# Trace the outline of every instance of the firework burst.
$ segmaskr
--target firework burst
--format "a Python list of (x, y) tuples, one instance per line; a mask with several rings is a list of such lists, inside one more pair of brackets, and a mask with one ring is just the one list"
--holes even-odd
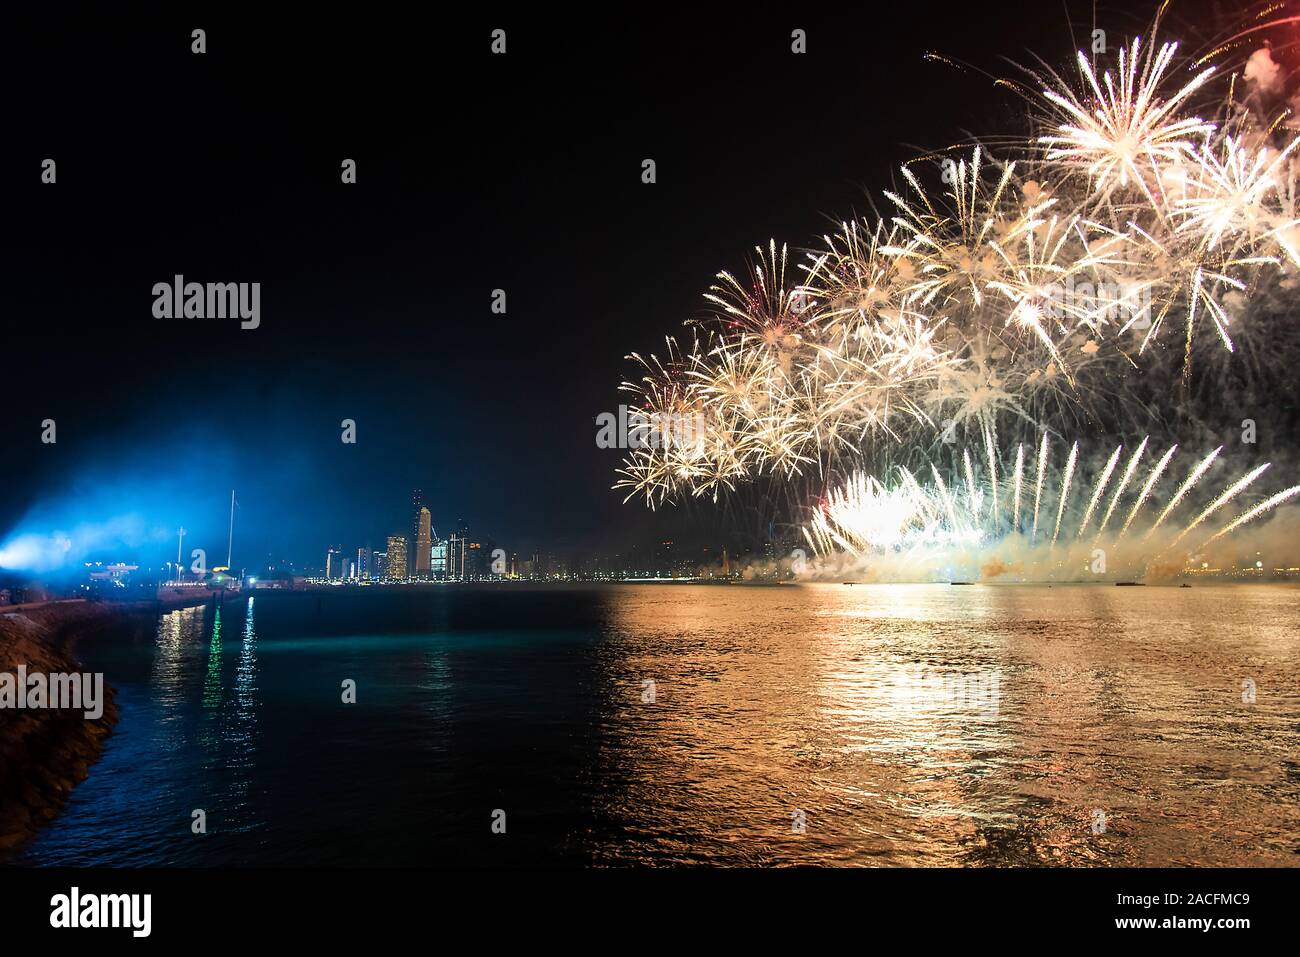
[[(1079, 53), (1066, 71), (1044, 65), (1028, 70), (1031, 129), (1006, 156), (994, 157), (981, 146), (915, 160), (901, 167), (902, 189), (884, 193), (887, 215), (844, 223), (792, 267), (786, 246), (758, 247), (748, 274), (718, 273), (688, 349), (670, 340), (666, 359), (634, 357), (646, 374), (625, 386), (649, 420), (697, 422), (687, 441), (650, 426), (652, 441), (629, 452), (615, 487), (652, 505), (701, 496), (716, 499), (764, 476), (787, 482), (812, 476), (833, 490), (811, 523), (816, 546), (858, 549), (900, 535), (902, 543), (1026, 533), (1035, 547), (1077, 541), (1086, 533), (1128, 541), (1171, 466), (1172, 447), (1141, 477), (1148, 441), (1125, 458), (1117, 447), (1099, 473), (1087, 475), (1074, 442), (1057, 473), (1047, 469), (1048, 440), (1103, 421), (1149, 431), (1162, 420), (1154, 394), (1186, 389), (1193, 366), (1235, 349), (1241, 335), (1269, 336), (1251, 324), (1262, 291), (1293, 279), (1300, 260), (1296, 146), (1277, 116), (1239, 98), (1236, 67), (1186, 59), (1176, 42), (1155, 40), (1158, 21), (1148, 38), (1134, 38), (1107, 57)], [(932, 463), (936, 449), (968, 444), (960, 474), (946, 482)], [(1147, 530), (1155, 533), (1196, 484), (1194, 473)], [(901, 463), (900, 481), (889, 484), (869, 476), (883, 463)], [(1229, 496), (1181, 530), (1187, 536), (1243, 490), (1231, 485)], [(1051, 474), (1060, 480), (1052, 513), (1044, 501)], [(1008, 440), (1016, 446), (1014, 461), (1002, 462), (994, 450)], [(1248, 512), (1215, 534), (1222, 535), (1269, 510)], [(1076, 517), (1069, 502), (1074, 494), (1086, 496)], [(937, 166), (938, 183), (927, 187), (928, 169)]]

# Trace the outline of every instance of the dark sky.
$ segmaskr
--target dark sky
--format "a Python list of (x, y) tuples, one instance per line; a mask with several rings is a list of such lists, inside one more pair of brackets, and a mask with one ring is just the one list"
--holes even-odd
[[(986, 78), (922, 60), (931, 49), (1005, 75), (1031, 48), (1056, 59), (1073, 49), (1067, 24), (1090, 25), (1089, 5), (856, 3), (856, 13), (763, 13), (747, 5), (727, 14), (641, 6), (581, 14), (440, 14), (430, 21), (381, 16), (270, 18), (64, 18), (7, 29), (0, 64), (6, 85), (0, 321), (8, 438), (0, 491), (0, 533), (55, 521), (102, 521), (127, 508), (162, 526), (189, 525), (198, 543), (223, 552), (228, 488), (240, 489), (239, 566), (270, 553), (316, 564), (328, 543), (363, 544), (406, 529), (411, 487), (423, 487), (438, 528), (460, 520), (510, 546), (612, 547), (707, 525), (707, 516), (651, 515), (609, 490), (619, 453), (595, 448), (595, 415), (617, 409), (629, 351), (651, 352), (703, 307), (701, 296), (717, 269), (744, 270), (750, 248), (773, 237), (800, 247), (876, 196), (916, 148), (942, 147), (973, 131), (1016, 132), (1018, 103)], [(189, 280), (262, 283), (262, 327), (244, 332), (235, 320), (154, 319), (152, 285), (179, 273)], [(1108, 19), (1119, 35), (1142, 26), (1146, 9)], [(508, 54), (489, 54), (492, 28), (508, 30)], [(339, 183), (343, 158), (358, 161), (358, 185)], [(808, 30), (808, 54), (790, 53), (792, 28)], [(57, 185), (39, 183), (43, 158), (57, 160)], [(192, 28), (206, 28), (208, 53), (190, 53)], [(507, 290), (508, 314), (490, 313), (492, 289)], [(358, 444), (340, 442), (341, 419), (357, 421)], [(640, 162), (655, 159), (659, 182), (641, 184)], [(57, 420), (57, 444), (40, 443), (44, 418)]]

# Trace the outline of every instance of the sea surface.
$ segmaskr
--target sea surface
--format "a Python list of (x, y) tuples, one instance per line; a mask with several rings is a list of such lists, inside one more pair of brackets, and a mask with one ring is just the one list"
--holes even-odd
[[(1101, 586), (796, 585), (763, 587), (645, 584), (583, 588), (443, 587), (274, 594), (177, 611), (115, 637), (83, 641), (77, 653), (116, 688), (122, 717), (99, 762), (59, 816), (14, 863), (38, 865), (862, 865), (874, 866), (1165, 865), (1294, 866), (1300, 863), (1300, 590), (1286, 586), (1119, 587)], [(344, 682), (355, 682), (355, 703), (344, 703)], [(195, 810), (203, 810), (207, 833), (195, 833)]]

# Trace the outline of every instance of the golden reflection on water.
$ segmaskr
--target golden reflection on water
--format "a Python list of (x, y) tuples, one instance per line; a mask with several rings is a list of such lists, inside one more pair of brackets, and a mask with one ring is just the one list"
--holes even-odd
[[(588, 849), (595, 863), (655, 863), (955, 865), (1292, 865), (1300, 863), (1300, 590), (1273, 586), (1174, 588), (812, 585), (763, 588), (669, 586), (614, 589), (607, 603), (609, 637), (600, 649), (606, 713), (592, 799), (598, 813), (627, 836), (619, 841), (593, 839)], [(1243, 703), (1241, 687), (1247, 677), (1260, 689), (1254, 704)]]

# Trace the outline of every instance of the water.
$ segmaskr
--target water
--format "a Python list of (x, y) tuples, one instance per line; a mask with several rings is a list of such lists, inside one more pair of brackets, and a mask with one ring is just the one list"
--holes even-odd
[[(1283, 585), (1171, 588), (828, 585), (769, 587), (631, 585), (580, 589), (483, 588), (274, 595), (169, 613), (143, 632), (81, 646), (82, 659), (116, 686), (122, 718), (101, 759), (58, 817), (18, 860), (40, 865), (617, 865), (640, 863), (927, 865), (1297, 865), (1300, 856), (1300, 591)], [(206, 811), (207, 834), (191, 834), (192, 810)], [(343, 680), (356, 681), (357, 703), (341, 703)], [(491, 833), (497, 809), (505, 812), (506, 834)]]

